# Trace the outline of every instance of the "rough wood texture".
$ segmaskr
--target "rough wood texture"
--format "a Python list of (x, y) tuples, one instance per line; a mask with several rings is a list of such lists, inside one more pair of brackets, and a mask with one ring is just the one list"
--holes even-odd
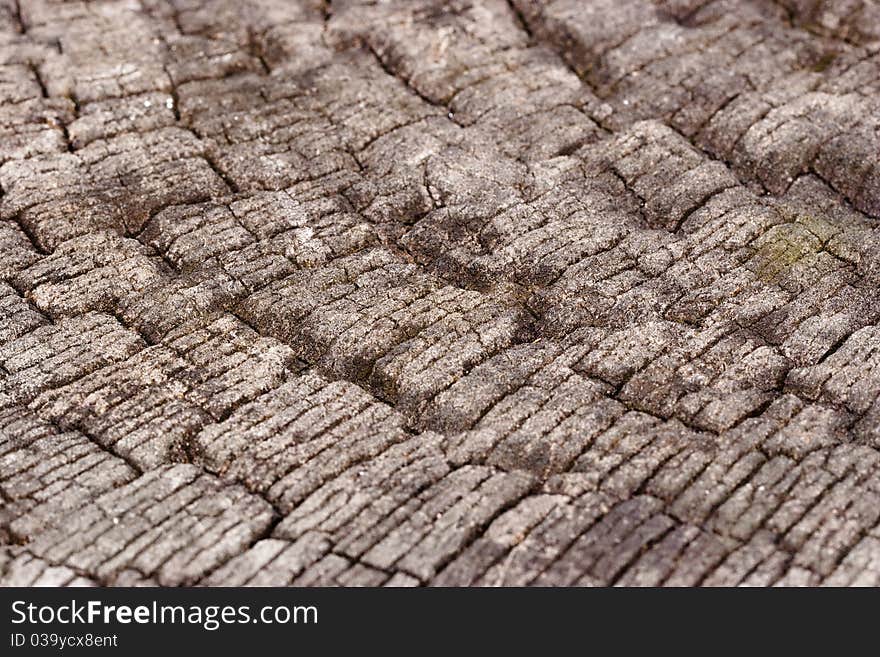
[(596, 585), (880, 584), (880, 7), (875, 0), (480, 0), (470, 1), (0, 0), (0, 584)]

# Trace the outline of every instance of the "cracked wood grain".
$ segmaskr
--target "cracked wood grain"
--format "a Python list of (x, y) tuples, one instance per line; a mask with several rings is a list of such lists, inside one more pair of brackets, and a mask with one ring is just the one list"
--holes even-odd
[(665, 0), (250, 1), (0, 2), (0, 585), (629, 586), (880, 585), (880, 25), (875, 0)]

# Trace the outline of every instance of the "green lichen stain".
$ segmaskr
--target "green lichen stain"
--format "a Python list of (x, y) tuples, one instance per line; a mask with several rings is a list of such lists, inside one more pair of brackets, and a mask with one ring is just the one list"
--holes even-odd
[(821, 73), (827, 70), (835, 60), (837, 53), (833, 52), (827, 52), (820, 57), (811, 67), (814, 72)]
[(799, 263), (809, 256), (819, 252), (838, 231), (835, 226), (823, 219), (807, 215), (798, 215), (794, 221), (775, 226), (762, 236), (749, 267), (759, 278), (769, 283), (778, 283)]

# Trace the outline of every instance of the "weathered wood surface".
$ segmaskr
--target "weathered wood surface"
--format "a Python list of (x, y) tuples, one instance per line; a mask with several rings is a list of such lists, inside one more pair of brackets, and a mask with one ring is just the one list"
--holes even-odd
[(880, 574), (880, 5), (874, 0), (692, 0), (292, 2), (285, 0), (137, 0), (78, 2), (0, 0), (0, 584), (682, 585), (878, 584)]

